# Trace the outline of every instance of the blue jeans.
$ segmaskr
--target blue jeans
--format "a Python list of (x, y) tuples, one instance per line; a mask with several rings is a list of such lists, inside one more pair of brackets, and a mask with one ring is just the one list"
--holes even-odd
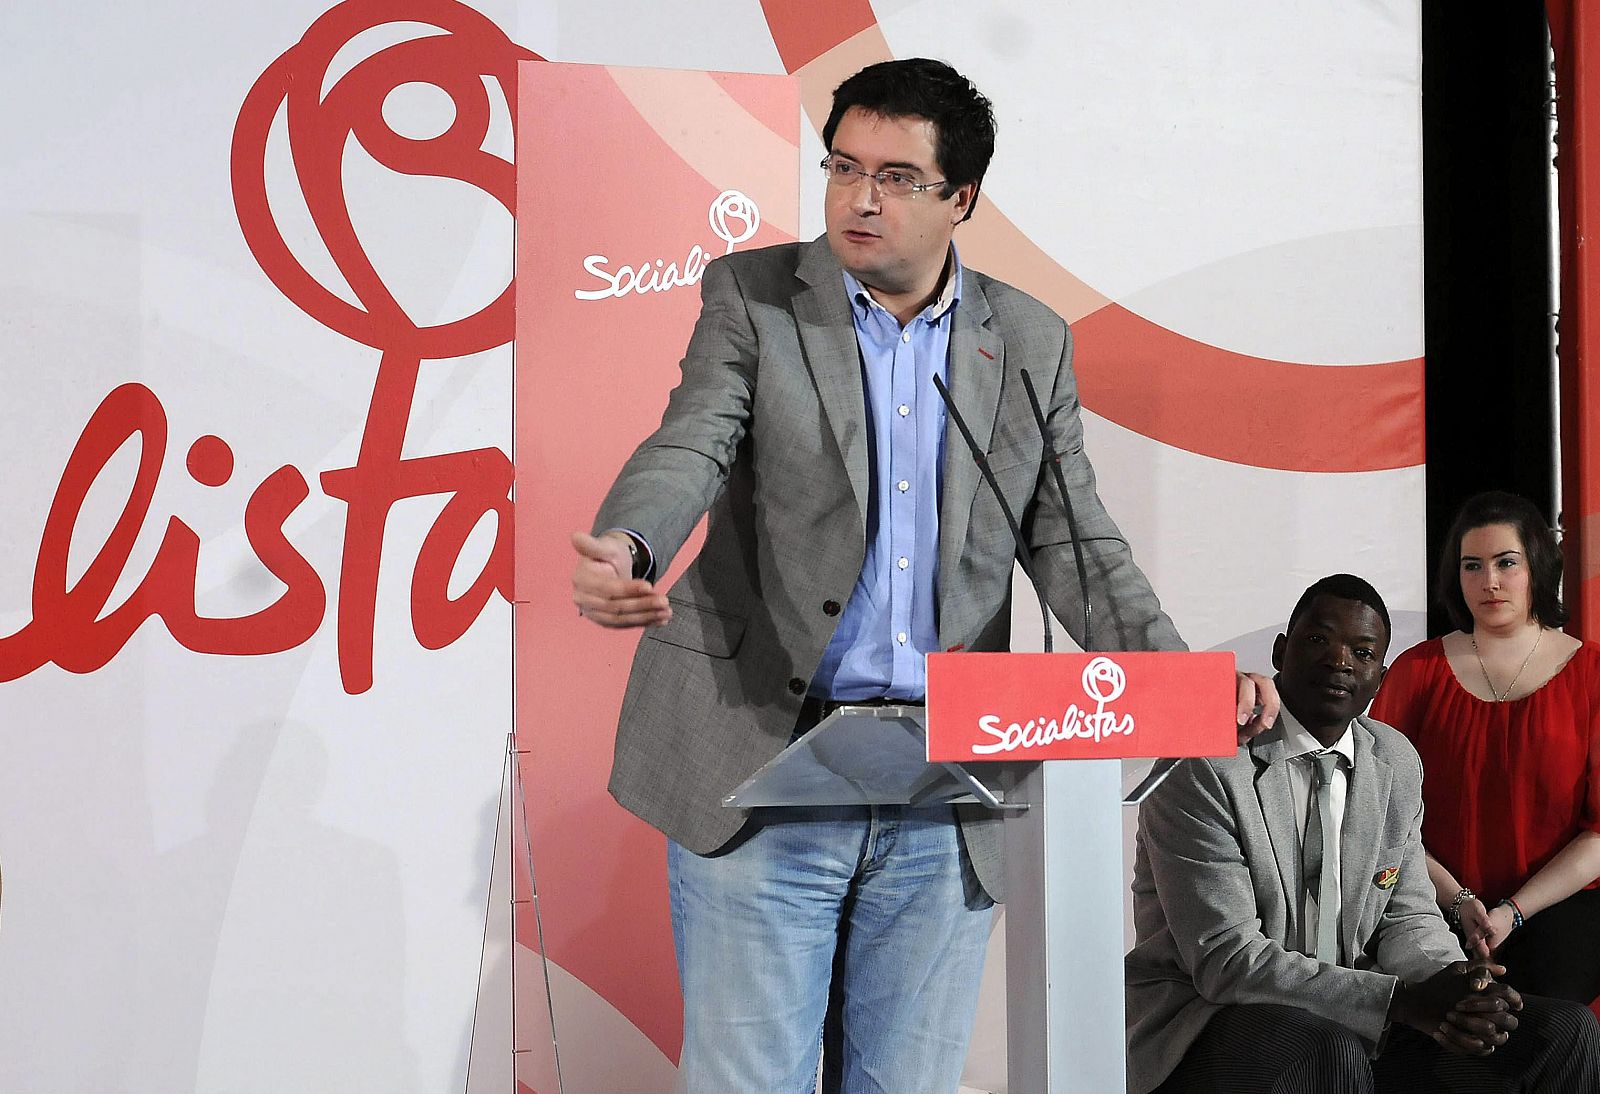
[(993, 905), (977, 884), (950, 807), (762, 808), (730, 848), (705, 857), (668, 843), (669, 892), (686, 1022), (678, 1088), (687, 1094), (814, 1094), (820, 1051), (826, 1041), (823, 1090), (840, 1094), (937, 1094), (957, 1091), (971, 1031)]

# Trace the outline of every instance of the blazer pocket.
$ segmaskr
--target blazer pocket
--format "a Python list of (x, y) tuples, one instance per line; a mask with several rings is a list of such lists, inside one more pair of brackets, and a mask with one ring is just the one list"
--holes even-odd
[(1007, 445), (985, 455), (991, 468), (997, 476), (1023, 466), (1040, 467), (1042, 463), (1042, 450), (1029, 451), (1019, 446)]
[(647, 639), (700, 653), (715, 658), (725, 659), (734, 656), (740, 646), (746, 625), (745, 618), (703, 607), (668, 596), (673, 612), (671, 620), (662, 627), (647, 630), (644, 635)]

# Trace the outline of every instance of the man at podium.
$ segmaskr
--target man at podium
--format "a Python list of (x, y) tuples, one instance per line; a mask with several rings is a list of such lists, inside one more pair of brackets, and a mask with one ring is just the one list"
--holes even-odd
[(1312, 585), (1296, 605), (1272, 652), (1283, 709), (1278, 723), (1226, 759), (1186, 760), (1141, 807), (1134, 885), (1136, 943), (1126, 960), (1130, 1094), (1261, 1094), (1462, 1091), (1582, 1094), (1600, 1091), (1600, 1031), (1591, 1012), (1579, 1004), (1519, 995), (1491, 978), (1505, 971), (1482, 955), (1469, 965), (1436, 905), (1420, 839), (1422, 766), (1414, 749), (1395, 729), (1362, 716), (1382, 679), (1390, 631), (1386, 606), (1370, 584), (1352, 575), (1334, 575)]
[[(973, 212), (995, 142), (991, 103), (963, 76), (936, 60), (875, 63), (839, 85), (825, 129), (826, 233), (823, 239), (727, 255), (704, 270), (701, 313), (660, 427), (630, 457), (600, 508), (592, 535), (575, 534), (574, 602), (601, 626), (644, 627), (621, 713), (610, 790), (620, 803), (667, 835), (671, 907), (686, 1017), (680, 1083), (695, 1094), (809, 1090), (823, 1052), (826, 1090), (929, 1093), (956, 1089), (972, 1022), (993, 902), (1002, 896), (999, 820), (974, 807), (725, 810), (722, 798), (840, 703), (921, 703), (927, 652), (1006, 649), (1015, 541), (932, 383), (939, 377), (973, 430), (1021, 527), (1049, 602), (1061, 620), (1082, 620), (1085, 592), (1092, 601), (1101, 649), (1181, 649), (1181, 641), (1100, 500), (1085, 452), (1067, 325), (1038, 301), (961, 263), (952, 234)], [(1026, 368), (1040, 394), (1079, 525), (1089, 581), (1081, 593), (1064, 510), (1042, 465), (1044, 445), (1019, 375)], [(667, 595), (655, 582), (708, 510), (705, 546)], [(1260, 701), (1268, 723), (1277, 704), (1268, 681), (1241, 679), (1241, 725)]]

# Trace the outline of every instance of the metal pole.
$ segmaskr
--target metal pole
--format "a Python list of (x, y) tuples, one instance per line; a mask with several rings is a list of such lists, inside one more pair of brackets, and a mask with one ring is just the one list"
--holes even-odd
[(1006, 818), (1006, 912), (1008, 1088), (1014, 1094), (1125, 1094), (1125, 1017), (1123, 947), (1121, 762), (1117, 760), (1044, 762), (1033, 767), (1014, 792), (1030, 808)]

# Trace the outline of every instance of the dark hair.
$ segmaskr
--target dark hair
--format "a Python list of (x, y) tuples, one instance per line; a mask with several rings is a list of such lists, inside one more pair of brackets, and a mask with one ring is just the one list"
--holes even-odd
[[(936, 156), (946, 181), (939, 194), (944, 201), (963, 185), (980, 186), (994, 151), (995, 121), (991, 102), (965, 77), (943, 62), (923, 57), (874, 63), (849, 77), (835, 89), (831, 112), (822, 131), (823, 142), (830, 152), (837, 127), (846, 111), (853, 107), (884, 118), (921, 117), (933, 122), (936, 134)], [(964, 219), (970, 217), (978, 196), (977, 191)]]
[(1462, 594), (1460, 580), (1461, 543), (1468, 532), (1488, 525), (1503, 524), (1513, 527), (1521, 542), (1530, 573), (1531, 616), (1543, 626), (1562, 627), (1570, 617), (1561, 597), (1563, 558), (1550, 524), (1532, 502), (1514, 493), (1491, 491), (1473, 496), (1461, 505), (1445, 539), (1436, 570), (1434, 597), (1460, 631), (1471, 632), (1475, 622)]
[(1321, 578), (1306, 589), (1297, 602), (1290, 614), (1285, 633), (1292, 632), (1297, 619), (1320, 596), (1360, 602), (1374, 611), (1383, 623), (1386, 642), (1392, 633), (1390, 616), (1382, 597), (1370, 583), (1358, 576), (1347, 574), (1335, 574)]

